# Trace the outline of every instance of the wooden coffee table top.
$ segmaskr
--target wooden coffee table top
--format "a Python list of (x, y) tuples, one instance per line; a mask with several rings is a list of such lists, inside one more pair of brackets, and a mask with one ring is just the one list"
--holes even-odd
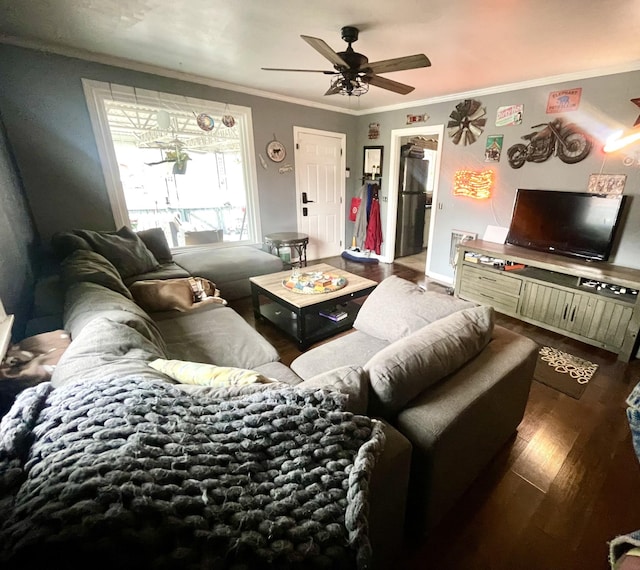
[(374, 287), (379, 283), (326, 264), (318, 264), (306, 267), (300, 270), (303, 273), (321, 272), (337, 276), (344, 276), (347, 280), (347, 285), (339, 290), (330, 293), (312, 294), (302, 294), (293, 292), (282, 284), (292, 273), (291, 269), (276, 273), (251, 277), (250, 281), (259, 287), (284, 300), (295, 307), (302, 308), (325, 302), (333, 299), (337, 299), (370, 287)]

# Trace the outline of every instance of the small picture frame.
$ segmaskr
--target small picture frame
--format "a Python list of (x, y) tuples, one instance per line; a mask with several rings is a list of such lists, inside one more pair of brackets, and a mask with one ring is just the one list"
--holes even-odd
[(488, 135), (485, 148), (485, 162), (499, 162), (501, 155), (503, 143), (503, 135)]
[(623, 193), (626, 181), (626, 175), (622, 174), (590, 174), (587, 191), (591, 193), (615, 196), (620, 195)]

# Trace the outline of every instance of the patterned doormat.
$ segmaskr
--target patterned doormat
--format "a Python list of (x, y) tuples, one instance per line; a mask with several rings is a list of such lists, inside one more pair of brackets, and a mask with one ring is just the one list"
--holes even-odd
[(594, 377), (599, 365), (551, 347), (543, 346), (539, 351), (534, 377), (535, 380), (551, 387), (575, 399), (579, 399), (586, 388), (587, 384)]

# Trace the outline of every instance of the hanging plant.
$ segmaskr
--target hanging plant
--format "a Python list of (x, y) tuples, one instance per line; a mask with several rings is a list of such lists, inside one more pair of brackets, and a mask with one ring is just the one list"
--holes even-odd
[(187, 165), (187, 163), (190, 159), (189, 155), (185, 151), (179, 150), (177, 151), (167, 151), (165, 157), (165, 162), (174, 162), (173, 169), (173, 174), (185, 174)]

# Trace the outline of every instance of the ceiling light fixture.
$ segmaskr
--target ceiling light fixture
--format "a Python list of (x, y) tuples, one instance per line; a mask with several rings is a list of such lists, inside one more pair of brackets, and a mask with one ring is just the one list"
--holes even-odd
[(360, 96), (368, 92), (369, 88), (369, 84), (357, 75), (353, 77), (346, 77), (341, 75), (334, 78), (331, 82), (330, 87), (327, 93), (347, 95), (350, 96)]
[[(608, 137), (603, 148), (603, 153), (613, 153), (639, 141), (640, 141), (640, 129), (636, 128), (640, 125), (640, 115), (636, 120), (631, 131), (624, 132), (623, 130), (616, 131)], [(640, 98), (634, 98), (630, 100), (636, 107), (640, 107)]]
[(621, 130), (613, 133), (607, 140), (603, 150), (606, 153), (612, 153), (622, 149), (640, 140), (640, 131), (637, 130), (625, 135), (623, 131)]

